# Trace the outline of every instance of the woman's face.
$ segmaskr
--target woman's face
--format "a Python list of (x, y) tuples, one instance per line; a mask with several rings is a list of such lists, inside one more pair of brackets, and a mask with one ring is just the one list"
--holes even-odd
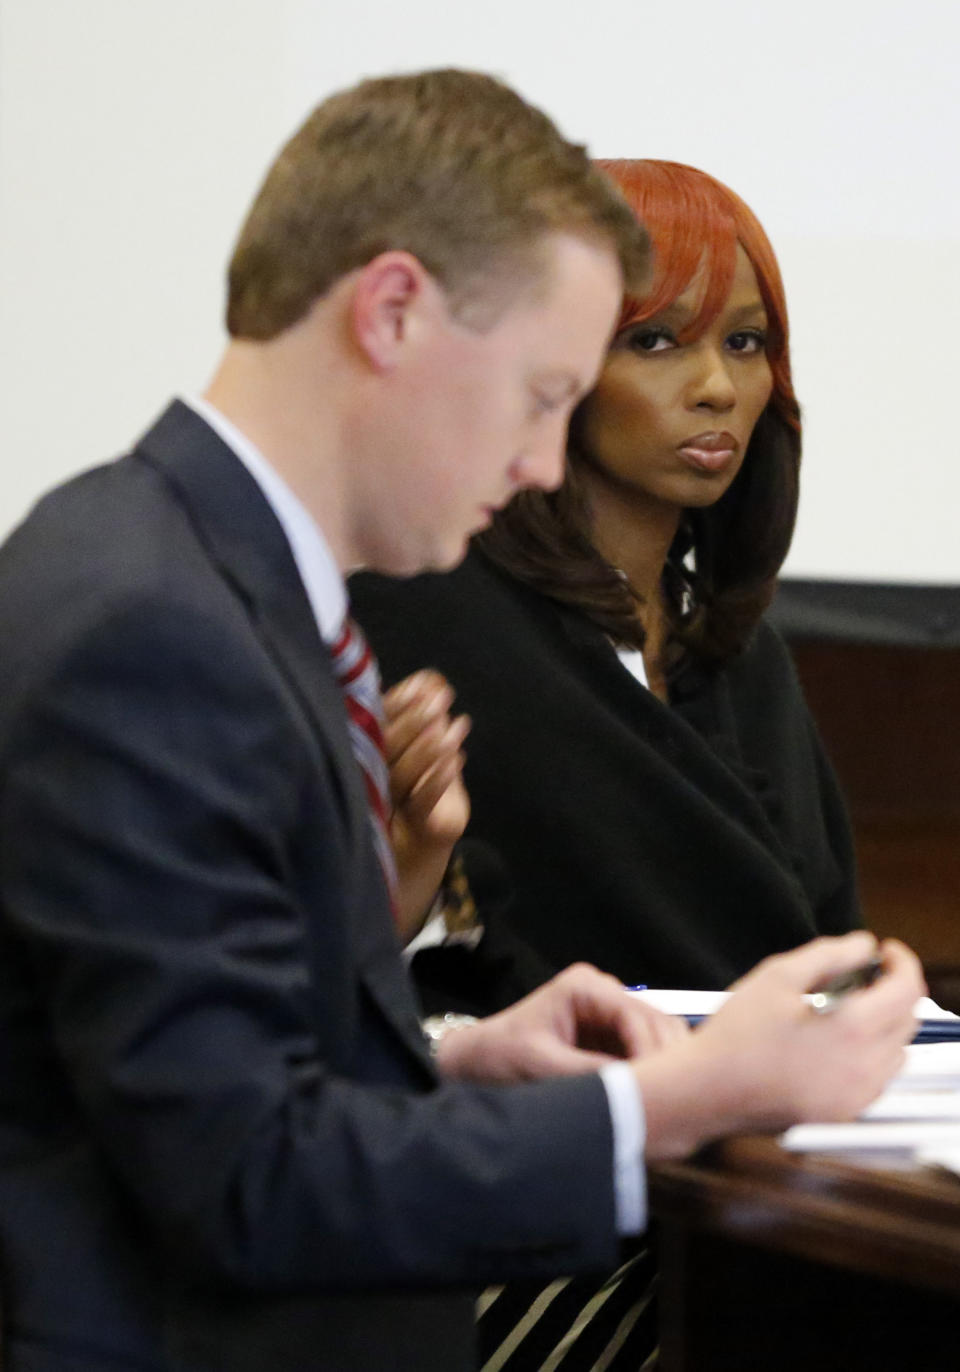
[(680, 344), (675, 337), (695, 316), (702, 297), (702, 283), (697, 279), (656, 317), (627, 326), (615, 340), (596, 387), (583, 404), (578, 433), (582, 451), (618, 488), (681, 508), (709, 506), (727, 490), (740, 468), (751, 434), (772, 392), (772, 374), (765, 350), (767, 319), (754, 270), (744, 250), (738, 245), (734, 280), (724, 307), (700, 337)]

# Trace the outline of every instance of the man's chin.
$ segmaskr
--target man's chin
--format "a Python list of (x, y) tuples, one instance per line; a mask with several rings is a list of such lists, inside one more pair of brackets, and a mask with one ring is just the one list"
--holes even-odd
[(451, 571), (461, 563), (466, 555), (469, 545), (469, 537), (461, 540), (456, 548), (437, 555), (419, 569), (422, 571), (440, 573)]
[(408, 578), (424, 573), (444, 573), (452, 570), (464, 560), (469, 544), (469, 536), (465, 536), (455, 543), (451, 540), (442, 547), (433, 546), (428, 550), (424, 548), (417, 550), (409, 549), (389, 559), (389, 566), (385, 558), (379, 566), (369, 568), (384, 574), (400, 578)]

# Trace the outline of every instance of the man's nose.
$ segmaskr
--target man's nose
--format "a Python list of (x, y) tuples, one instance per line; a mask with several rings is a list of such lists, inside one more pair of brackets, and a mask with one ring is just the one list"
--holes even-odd
[(517, 487), (534, 488), (548, 491), (557, 489), (562, 483), (565, 470), (568, 420), (565, 416), (560, 422), (543, 426), (543, 430), (529, 439), (512, 464), (510, 472), (511, 478)]

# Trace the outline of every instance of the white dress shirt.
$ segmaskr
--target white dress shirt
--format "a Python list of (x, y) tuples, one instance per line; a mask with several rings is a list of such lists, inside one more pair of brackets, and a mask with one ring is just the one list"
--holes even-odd
[[(337, 641), (347, 612), (348, 600), (343, 576), (316, 521), (255, 445), (210, 403), (199, 397), (182, 397), (185, 402), (218, 434), (254, 478), (285, 532), (321, 636), (327, 645)], [(645, 1227), (647, 1210), (644, 1160), (645, 1120), (639, 1092), (630, 1067), (625, 1061), (606, 1065), (599, 1073), (608, 1098), (613, 1133), (616, 1225), (620, 1235), (638, 1233)]]
[(617, 654), (622, 664), (636, 679), (643, 686), (649, 690), (649, 685), (642, 650), (638, 649), (617, 648)]

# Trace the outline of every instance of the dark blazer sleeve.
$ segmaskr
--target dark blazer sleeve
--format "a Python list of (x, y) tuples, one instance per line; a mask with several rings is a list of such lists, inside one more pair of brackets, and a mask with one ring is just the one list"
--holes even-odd
[(368, 946), (351, 871), (355, 864), (335, 766), (278, 705), (280, 690), (268, 657), (252, 650), (246, 634), (191, 600), (168, 596), (160, 603), (119, 605), (73, 642), (48, 633), (45, 660), (30, 676), (2, 732), (5, 780), (0, 801), (0, 887), (7, 923), (25, 948), (62, 1065), (88, 1128), (150, 1228), (195, 1275), (264, 1289), (473, 1282), (606, 1263), (614, 1256), (611, 1133), (603, 1086), (595, 1076), (498, 1090), (437, 1084), (377, 1009), (377, 981), (397, 976), (392, 945)]

